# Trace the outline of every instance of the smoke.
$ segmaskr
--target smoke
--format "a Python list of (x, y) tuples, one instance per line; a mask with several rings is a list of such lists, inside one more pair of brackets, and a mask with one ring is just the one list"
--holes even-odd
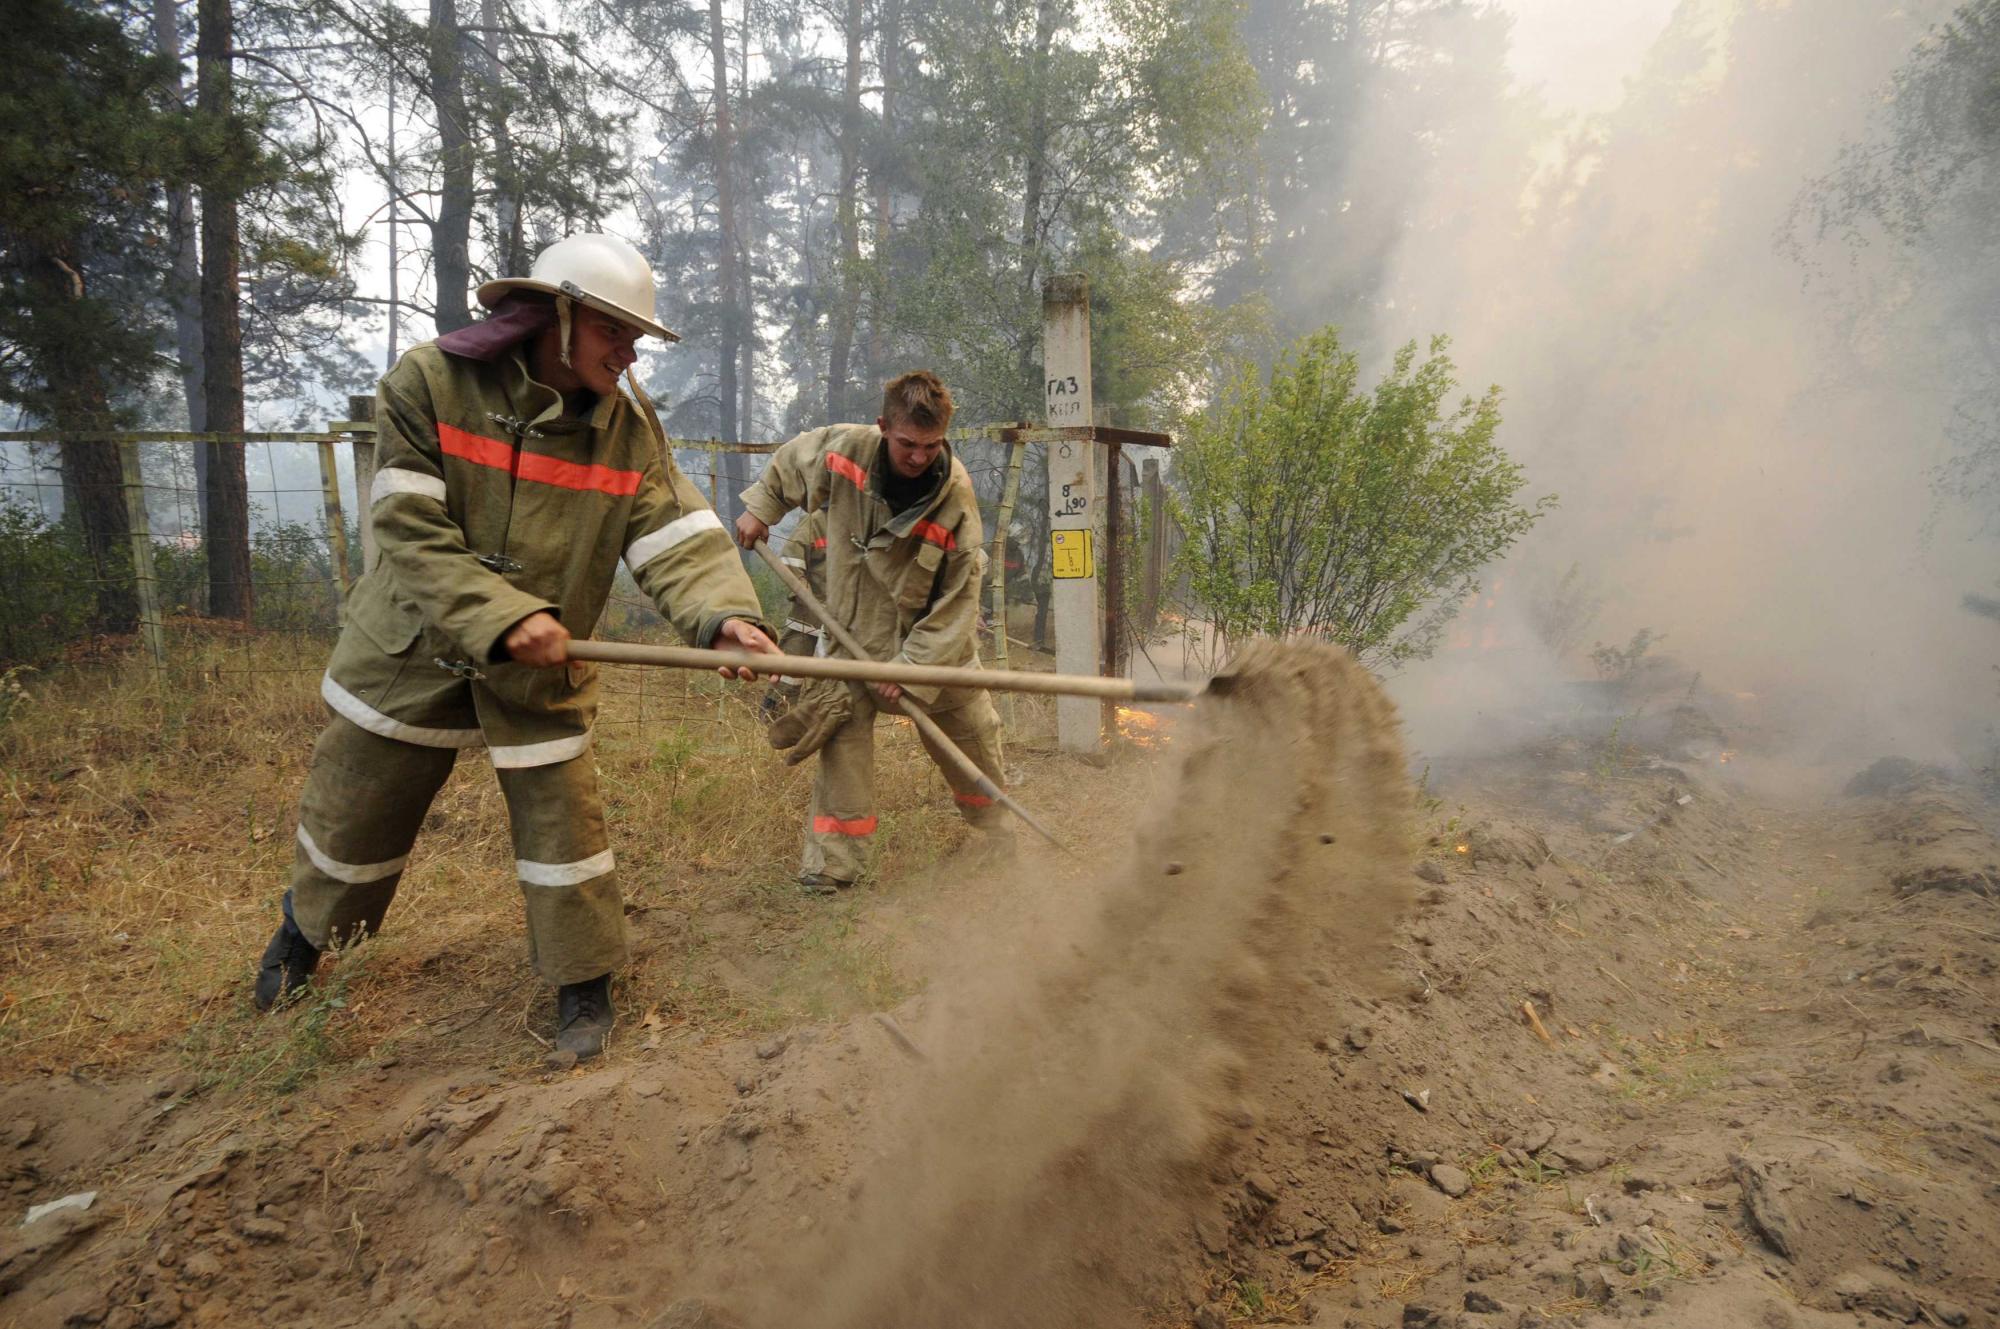
[[(1460, 632), (1501, 641), (1452, 650), (1393, 685), (1421, 749), (1492, 739), (1505, 690), (1589, 675), (1587, 647), (1650, 629), (1713, 687), (1767, 699), (1766, 726), (1801, 743), (1799, 754), (1841, 761), (1893, 751), (1924, 760), (1966, 759), (1991, 718), (2000, 634), (1961, 604), (1994, 586), (1994, 553), (1965, 514), (1939, 502), (1933, 479), (1948, 457), (1952, 393), (1939, 348), (1957, 314), (1899, 270), (1893, 248), (1823, 244), (1794, 220), (1802, 193), (1831, 172), (1844, 144), (1867, 138), (1895, 71), (1950, 5), (1889, 0), (1682, 2), (1614, 109), (1532, 165), (1519, 145), (1546, 123), (1537, 103), (1519, 96), (1482, 124), (1459, 124), (1415, 225), (1389, 265), (1391, 339), (1448, 330), (1463, 374), (1507, 390), (1502, 443), (1529, 466), (1532, 493), (1557, 492), (1562, 501), (1493, 581), (1523, 589), (1471, 609)], [(1533, 629), (1532, 595), (1574, 566), (1603, 589), (1602, 613), (1559, 660)], [(1598, 7), (1576, 0), (1579, 24)]]

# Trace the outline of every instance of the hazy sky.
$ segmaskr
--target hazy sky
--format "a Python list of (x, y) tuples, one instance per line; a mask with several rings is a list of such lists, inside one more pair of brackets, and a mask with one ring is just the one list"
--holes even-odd
[(1560, 112), (1589, 113), (1610, 109), (1621, 96), (1624, 79), (1634, 72), (1649, 43), (1659, 34), (1679, 0), (1499, 0), (1498, 7), (1514, 16), (1512, 67), (1523, 86), (1539, 86), (1552, 108)]

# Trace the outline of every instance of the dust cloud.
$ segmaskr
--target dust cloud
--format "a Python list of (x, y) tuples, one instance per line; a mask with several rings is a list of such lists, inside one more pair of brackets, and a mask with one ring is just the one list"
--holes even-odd
[[(1651, 630), (1688, 680), (1733, 700), (1770, 748), (1845, 767), (1887, 752), (1964, 766), (1990, 749), (2000, 637), (1961, 602), (1995, 583), (1995, 547), (1934, 483), (1949, 455), (1953, 389), (1939, 349), (1975, 311), (1948, 309), (1944, 296), (1908, 279), (1892, 246), (1818, 237), (1801, 202), (1878, 123), (1891, 76), (1951, 5), (1870, 0), (1683, 2), (1628, 82), (1622, 103), (1560, 137), (1530, 97), (1461, 136), (1392, 262), (1381, 342), (1448, 331), (1465, 377), (1505, 387), (1503, 445), (1529, 466), (1532, 494), (1559, 493), (1561, 504), (1494, 575), (1439, 657), (1391, 684), (1420, 751), (1439, 754), (1507, 743), (1525, 717), (1571, 698), (1570, 681), (1595, 678), (1588, 650)], [(1599, 608), (1578, 636), (1553, 648), (1535, 621), (1564, 576)], [(1536, 138), (1557, 148), (1524, 155), (1520, 145)]]
[[(1393, 710), (1369, 676), (1333, 647), (1257, 644), (1235, 663), (1176, 736), (1174, 770), (1121, 875), (1095, 893), (1077, 928), (1039, 926), (1032, 955), (1008, 954), (934, 990), (934, 1008), (911, 1032), (929, 1057), (900, 1104), (887, 1109), (889, 1152), (860, 1171), (851, 1212), (817, 1243), (758, 1258), (761, 1268), (784, 1270), (760, 1296), (730, 1298), (749, 1324), (1028, 1326), (1137, 1324), (1159, 1295), (1158, 1280), (1188, 1260), (1188, 1235), (1220, 1169), (1257, 1118), (1271, 1047), (1313, 973), (1359, 998), (1385, 986), (1384, 943), (1410, 895), (1410, 795)], [(969, 953), (995, 957), (991, 937)]]

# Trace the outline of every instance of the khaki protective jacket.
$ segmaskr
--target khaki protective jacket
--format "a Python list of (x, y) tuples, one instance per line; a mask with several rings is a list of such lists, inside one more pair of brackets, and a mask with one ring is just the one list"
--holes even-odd
[[(873, 660), (976, 668), (980, 586), (986, 558), (978, 506), (967, 471), (946, 446), (937, 484), (929, 496), (894, 517), (881, 492), (881, 467), (887, 466), (882, 435), (875, 426), (847, 424), (807, 431), (779, 447), (761, 478), (741, 495), (745, 508), (769, 526), (795, 507), (824, 515), (826, 540), (825, 598), (829, 611), (847, 625)], [(968, 702), (978, 691), (909, 686), (904, 690), (929, 708), (945, 709)], [(845, 655), (829, 637), (829, 653)]]
[(721, 521), (661, 449), (660, 436), (639, 406), (620, 392), (601, 398), (587, 419), (565, 416), (561, 395), (532, 379), (519, 348), (490, 361), (467, 359), (426, 343), (409, 351), (380, 383), (371, 514), (379, 559), (356, 584), (321, 693), (333, 709), (369, 732), (428, 747), (489, 746), (496, 767), (529, 766), (570, 759), (587, 749), (597, 701), (593, 665), (535, 668), (507, 662), (502, 639), (511, 627), (536, 611), (554, 612), (577, 639), (595, 629), (622, 557), (640, 587), (684, 638), (706, 647), (728, 617), (763, 624), (760, 603)]
[[(823, 512), (812, 512), (799, 522), (786, 544), (780, 560), (803, 578), (814, 594), (824, 599), (828, 542)], [(810, 606), (794, 595), (783, 630), (787, 636), (804, 635), (817, 639), (823, 634), (818, 618)]]

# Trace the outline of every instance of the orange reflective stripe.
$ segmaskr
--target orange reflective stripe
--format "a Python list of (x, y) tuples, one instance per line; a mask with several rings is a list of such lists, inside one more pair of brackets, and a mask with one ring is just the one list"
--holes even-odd
[(524, 451), (519, 458), (517, 475), (522, 479), (574, 490), (602, 492), (616, 496), (628, 496), (636, 493), (642, 477), (640, 472), (616, 469), (597, 464), (582, 464)]
[(439, 422), (438, 433), (442, 452), (477, 465), (511, 471), (515, 449), (508, 443), (479, 435)]
[(834, 834), (851, 837), (861, 837), (873, 834), (877, 830), (878, 820), (874, 815), (846, 820), (819, 813), (813, 820), (813, 831), (819, 834)]
[(953, 792), (954, 801), (961, 806), (971, 808), (983, 808), (993, 806), (995, 800), (988, 796), (974, 793), (970, 794)]
[(824, 549), (829, 545), (826, 537), (822, 536), (814, 539), (812, 547), (816, 549)]
[(492, 439), (440, 422), (438, 428), (441, 452), (476, 465), (509, 472), (525, 480), (573, 490), (599, 492), (625, 497), (636, 493), (642, 478), (641, 472), (621, 470), (597, 464), (583, 464), (534, 453), (520, 452), (504, 441)]
[(866, 472), (857, 462), (841, 454), (829, 452), (826, 455), (826, 463), (829, 470), (843, 476), (865, 491), (867, 484)]
[(913, 532), (925, 541), (941, 547), (948, 551), (957, 549), (954, 536), (942, 526), (927, 520), (920, 520), (912, 528)]

